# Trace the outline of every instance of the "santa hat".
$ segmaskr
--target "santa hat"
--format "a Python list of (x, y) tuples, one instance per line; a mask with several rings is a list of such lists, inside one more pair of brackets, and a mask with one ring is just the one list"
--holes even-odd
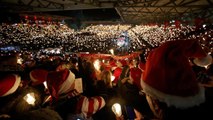
[(94, 114), (99, 110), (103, 108), (105, 105), (105, 99), (104, 101), (103, 97), (99, 96), (95, 96), (95, 97), (88, 98), (84, 96), (80, 98), (77, 104), (77, 113), (81, 113), (86, 117), (84, 118), (88, 118), (90, 117)]
[(19, 85), (21, 81), (21, 77), (15, 74), (8, 74), (10, 75), (2, 76), (1, 75), (0, 82), (0, 97), (6, 96), (11, 94), (15, 92), (19, 86)]
[(47, 75), (48, 75), (48, 71), (47, 70), (39, 69), (35, 69), (31, 71), (30, 74), (30, 78), (32, 82), (32, 85), (36, 85), (41, 84), (45, 81), (46, 81)]
[(130, 79), (134, 80), (133, 81), (133, 85), (134, 84), (140, 89), (142, 89), (140, 84), (142, 72), (139, 68), (135, 67), (133, 68), (131, 68), (130, 71)]
[(75, 76), (70, 70), (66, 69), (59, 71), (53, 71), (48, 73), (47, 78), (47, 85), (51, 95), (53, 99), (57, 99), (59, 95), (68, 93), (69, 92), (74, 89), (74, 86)]
[(189, 63), (188, 57), (197, 57), (201, 58), (206, 56), (206, 53), (202, 49), (197, 40), (179, 40), (177, 41), (170, 41), (163, 44), (159, 47), (151, 51), (147, 59), (146, 66), (142, 76), (141, 84), (143, 89), (145, 93), (158, 100), (167, 104), (167, 106), (174, 106), (177, 108), (187, 108), (195, 106), (205, 101), (204, 89), (203, 87), (199, 87), (195, 74), (192, 69)]
[(204, 67), (209, 65), (212, 64), (212, 57), (209, 53), (206, 57), (200, 58), (196, 58), (192, 61), (198, 66)]
[(114, 70), (113, 75), (115, 78), (113, 81), (113, 83), (116, 83), (116, 85), (122, 72), (122, 68), (118, 67)]

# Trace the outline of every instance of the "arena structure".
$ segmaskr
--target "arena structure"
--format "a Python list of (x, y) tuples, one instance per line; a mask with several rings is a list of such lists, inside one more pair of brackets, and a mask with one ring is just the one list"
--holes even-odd
[(57, 120), (160, 120), (201, 119), (213, 119), (212, 112), (208, 110), (213, 108), (213, 63), (212, 59), (213, 51), (213, 0), (0, 0), (0, 119), (11, 120), (30, 120), (34, 119)]

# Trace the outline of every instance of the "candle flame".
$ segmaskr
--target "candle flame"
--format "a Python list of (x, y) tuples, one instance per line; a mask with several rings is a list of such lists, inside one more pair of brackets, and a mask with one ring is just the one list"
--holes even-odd
[(47, 82), (45, 81), (44, 80), (43, 84), (45, 87), (45, 89), (49, 88), (47, 86)]
[(93, 64), (96, 70), (99, 71), (100, 69), (100, 62), (97, 58), (97, 60), (95, 60)]
[(121, 106), (119, 103), (115, 103), (114, 105), (113, 103), (112, 110), (117, 117), (120, 117), (122, 115)]
[(112, 55), (114, 55), (114, 51), (115, 50), (111, 49), (109, 50)]
[(33, 91), (32, 93), (29, 93), (24, 96), (24, 99), (27, 103), (31, 105), (35, 105), (35, 101), (36, 101)]
[(114, 81), (115, 77), (116, 76), (111, 75), (111, 81)]

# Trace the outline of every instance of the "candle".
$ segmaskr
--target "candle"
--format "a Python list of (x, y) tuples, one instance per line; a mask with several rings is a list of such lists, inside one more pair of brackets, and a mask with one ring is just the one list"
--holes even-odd
[(121, 105), (119, 103), (115, 103), (114, 105), (113, 103), (112, 110), (117, 117), (120, 117), (122, 114)]

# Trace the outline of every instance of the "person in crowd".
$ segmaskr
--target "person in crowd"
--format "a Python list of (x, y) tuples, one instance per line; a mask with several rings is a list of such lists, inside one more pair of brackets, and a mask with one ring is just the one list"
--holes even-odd
[(49, 108), (40, 108), (35, 110), (29, 111), (28, 111), (20, 115), (16, 115), (12, 120), (63, 120), (59, 114), (55, 111)]
[(143, 51), (139, 56), (139, 61), (138, 68), (140, 68), (143, 72), (145, 69), (145, 65), (146, 61), (145, 56), (145, 51)]
[(212, 64), (209, 65), (207, 71), (207, 75), (211, 78), (209, 79), (213, 80), (213, 61)]
[[(105, 105), (105, 102), (103, 98), (98, 96), (98, 100), (97, 100), (93, 98), (96, 96), (85, 96), (77, 90), (79, 89), (74, 87), (78, 84), (76, 84), (76, 81), (74, 73), (67, 69), (63, 69), (65, 70), (56, 71), (52, 71), (48, 73), (47, 78), (47, 84), (48, 88), (51, 98), (49, 102), (49, 104), (53, 110), (57, 111), (61, 117), (65, 120), (72, 120), (77, 117), (81, 118), (82, 119), (91, 119), (92, 114), (93, 114), (100, 109)], [(101, 103), (103, 103), (100, 107), (96, 107)], [(85, 111), (91, 109), (95, 111)], [(102, 100), (100, 101), (99, 101), (100, 98)]]
[(149, 105), (155, 116), (159, 119), (167, 120), (192, 119), (206, 119), (211, 116), (207, 109), (210, 109), (206, 105), (205, 91), (204, 87), (200, 86), (196, 80), (196, 76), (192, 69), (189, 62), (189, 58), (201, 58), (207, 55), (203, 50), (197, 40), (177, 40), (175, 41), (170, 41), (163, 44), (159, 47), (152, 50), (148, 56), (144, 72), (143, 72), (141, 84), (144, 92), (145, 92), (147, 101), (148, 101)]
[(65, 120), (67, 119), (68, 114), (73, 113), (75, 113), (75, 111), (77, 100), (79, 96), (79, 93), (74, 89), (75, 83), (75, 76), (70, 70), (66, 69), (58, 71), (52, 71), (48, 72), (46, 79), (47, 83), (47, 87), (50, 95), (45, 101), (46, 103), (44, 104), (49, 104), (46, 106), (49, 106), (54, 110), (58, 112), (61, 117)]
[[(120, 80), (120, 86), (119, 90), (120, 94), (120, 97), (124, 99), (126, 106), (132, 107), (133, 108), (141, 114), (141, 119), (149, 119), (153, 118), (153, 116), (150, 109), (145, 97), (144, 94), (140, 94), (142, 89), (140, 84), (141, 74), (142, 76), (142, 71), (137, 67), (132, 68), (126, 67), (126, 71), (123, 72), (125, 77), (122, 76)], [(127, 118), (131, 116), (126, 116)], [(137, 117), (136, 115), (135, 117)]]
[(117, 87), (118, 81), (120, 76), (122, 72), (123, 66), (121, 60), (117, 60), (115, 69), (113, 71), (113, 76), (115, 77), (113, 81), (113, 86), (116, 87)]
[(40, 95), (42, 100), (44, 101), (46, 96), (48, 96), (49, 92), (48, 94), (47, 84), (46, 82), (47, 76), (49, 71), (46, 70), (42, 68), (36, 68), (32, 70), (31, 70), (29, 74), (30, 81), (28, 85), (32, 87), (38, 91), (39, 91)]
[(86, 96), (94, 96), (95, 94), (94, 95), (95, 91), (94, 93), (95, 89), (95, 85), (97, 80), (97, 78), (94, 66), (92, 62), (90, 61), (86, 61), (83, 67), (84, 69), (82, 71), (82, 78), (85, 84), (84, 83), (85, 87), (85, 92), (83, 94)]
[[(78, 60), (79, 62), (78, 58), (72, 58), (71, 61), (71, 65), (70, 70), (75, 74), (76, 78), (81, 78), (80, 72), (78, 66), (78, 62), (79, 64)], [(80, 63), (81, 65), (81, 62)]]
[[(113, 87), (111, 79), (112, 74), (111, 71), (107, 70), (103, 70), (101, 74), (101, 80), (97, 81), (96, 86), (96, 94), (103, 97), (105, 101), (106, 105), (99, 111), (93, 116), (94, 120), (100, 120), (98, 119), (109, 120), (116, 120), (116, 117), (113, 112), (111, 108), (113, 104), (118, 97), (117, 96), (117, 92), (115, 88)], [(106, 117), (103, 117), (104, 116)]]
[(205, 85), (207, 85), (210, 80), (211, 82), (211, 79), (207, 72), (208, 66), (212, 64), (212, 58), (210, 54), (209, 54), (205, 57), (201, 58), (197, 58), (193, 59), (193, 61), (194, 65), (192, 67), (195, 72), (196, 76), (196, 78), (200, 84)]
[[(1, 68), (0, 75), (0, 102), (1, 100), (0, 109), (0, 114), (5, 114), (9, 117), (13, 118), (15, 115), (19, 114), (39, 108), (42, 101), (41, 97), (38, 91), (32, 87), (29, 86), (24, 84), (22, 78), (23, 68), (19, 68), (21, 67), (17, 65), (17, 57), (12, 55), (13, 56), (1, 56), (0, 64)], [(28, 99), (31, 98), (31, 100)]]

